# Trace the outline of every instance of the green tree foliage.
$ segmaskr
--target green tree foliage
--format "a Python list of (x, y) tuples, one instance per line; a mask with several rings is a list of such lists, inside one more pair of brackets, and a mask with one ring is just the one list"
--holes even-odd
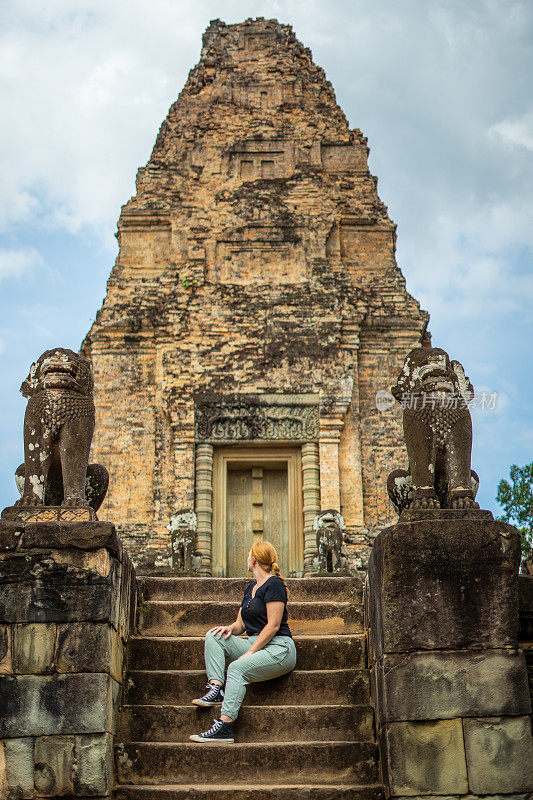
[(504, 513), (499, 519), (514, 525), (519, 529), (522, 541), (522, 551), (524, 555), (528, 554), (533, 547), (533, 462), (522, 467), (514, 465), (510, 467), (510, 475), (511, 483), (504, 479), (500, 481), (497, 490), (496, 500), (504, 508)]

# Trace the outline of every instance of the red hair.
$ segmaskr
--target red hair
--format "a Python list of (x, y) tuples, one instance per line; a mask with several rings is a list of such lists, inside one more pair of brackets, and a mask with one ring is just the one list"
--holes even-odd
[(277, 554), (275, 549), (269, 541), (259, 540), (252, 545), (251, 554), (266, 572), (273, 572), (277, 577), (281, 579), (285, 586), (288, 596), (289, 592), (285, 581), (281, 575), (279, 567), (277, 563)]

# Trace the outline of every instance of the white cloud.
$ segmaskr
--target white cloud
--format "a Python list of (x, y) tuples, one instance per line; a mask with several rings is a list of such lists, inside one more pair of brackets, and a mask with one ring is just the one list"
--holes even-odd
[[(512, 241), (507, 227), (495, 220), (502, 211), (504, 216), (512, 213), (510, 205), (507, 209), (487, 209), (482, 215), (485, 221), (480, 228), (473, 211), (462, 225), (460, 220), (442, 216), (435, 221), (427, 220), (426, 235), (407, 243), (408, 261), (409, 288), (435, 316), (439, 316), (450, 324), (457, 324), (458, 318), (476, 320), (492, 318), (499, 323), (517, 314), (523, 319), (533, 319), (533, 271), (531, 267), (530, 232), (525, 230)], [(515, 228), (525, 228), (525, 210), (514, 220)]]
[(490, 128), (489, 134), (500, 138), (505, 144), (515, 146), (523, 147), (533, 152), (533, 111), (518, 118), (512, 118), (503, 120)]
[(14, 278), (18, 279), (30, 273), (37, 267), (43, 265), (43, 260), (39, 252), (32, 248), (28, 247), (21, 249), (8, 249), (0, 250), (0, 281), (10, 278)]
[[(158, 128), (174, 95), (173, 77), (181, 70), (153, 57), (153, 40), (150, 47), (142, 47), (143, 26), (138, 14), (134, 35), (128, 35), (129, 16), (139, 10), (141, 3), (106, 8), (103, 3), (90, 2), (78, 16), (67, 5), (55, 4), (55, 13), (30, 3), (19, 4), (11, 17), (12, 23), (0, 37), (0, 99), (3, 109), (3, 122), (0, 131), (0, 216), (4, 230), (12, 223), (30, 222), (75, 233), (84, 228), (102, 237), (113, 247), (113, 234), (120, 207), (133, 192), (136, 167), (147, 160)], [(165, 47), (166, 60), (176, 61), (176, 50)], [(128, 20), (121, 19), (120, 9)]]

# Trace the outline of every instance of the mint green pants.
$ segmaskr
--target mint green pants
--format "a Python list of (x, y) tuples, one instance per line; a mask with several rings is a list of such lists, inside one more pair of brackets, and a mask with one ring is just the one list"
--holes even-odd
[[(232, 634), (227, 640), (223, 633), (219, 640), (216, 635), (208, 632), (205, 638), (205, 661), (208, 680), (217, 680), (225, 684), (224, 699), (220, 713), (236, 719), (246, 692), (246, 686), (250, 683), (271, 679), (290, 672), (296, 664), (296, 649), (293, 639), (288, 636), (274, 636), (267, 645), (255, 653), (240, 659), (257, 637), (252, 636), (245, 640)], [(230, 662), (225, 680), (225, 668), (226, 656)]]

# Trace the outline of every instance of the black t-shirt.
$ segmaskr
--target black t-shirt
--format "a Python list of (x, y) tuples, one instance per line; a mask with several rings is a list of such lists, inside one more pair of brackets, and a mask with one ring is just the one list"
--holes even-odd
[(273, 601), (282, 601), (285, 606), (280, 626), (275, 635), (284, 636), (292, 636), (288, 625), (287, 600), (287, 592), (283, 581), (276, 576), (271, 576), (256, 590), (255, 597), (252, 597), (252, 590), (257, 583), (251, 583), (246, 587), (241, 605), (241, 617), (245, 626), (246, 633), (250, 636), (259, 634), (268, 622), (266, 603)]

